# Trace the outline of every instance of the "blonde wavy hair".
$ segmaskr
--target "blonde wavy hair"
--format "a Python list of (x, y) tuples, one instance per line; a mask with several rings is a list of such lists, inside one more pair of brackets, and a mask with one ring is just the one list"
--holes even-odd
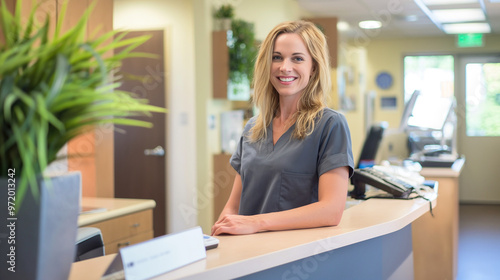
[(292, 33), (297, 34), (301, 37), (307, 48), (313, 60), (313, 70), (310, 80), (298, 102), (297, 111), (293, 116), (296, 120), (295, 127), (292, 137), (299, 139), (303, 139), (312, 133), (314, 129), (316, 120), (321, 118), (323, 110), (326, 106), (326, 99), (331, 89), (330, 69), (328, 48), (325, 36), (313, 23), (306, 21), (290, 21), (279, 24), (272, 30), (261, 44), (255, 65), (253, 84), (254, 90), (253, 103), (260, 111), (250, 132), (250, 142), (256, 142), (267, 137), (267, 128), (279, 111), (279, 95), (271, 83), (271, 67), (273, 51), (275, 42), (278, 36), (285, 33)]

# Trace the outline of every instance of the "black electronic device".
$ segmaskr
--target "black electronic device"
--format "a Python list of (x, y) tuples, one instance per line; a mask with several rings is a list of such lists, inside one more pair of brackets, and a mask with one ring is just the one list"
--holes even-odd
[(100, 229), (92, 227), (79, 227), (77, 234), (75, 258), (74, 261), (76, 262), (96, 257), (103, 256), (105, 255), (104, 248), (103, 237)]
[(360, 168), (369, 167), (373, 166), (375, 164), (375, 160), (380, 143), (382, 140), (384, 132), (388, 125), (387, 122), (382, 122), (377, 124), (372, 125), (365, 139), (358, 162), (356, 168)]
[(351, 197), (357, 199), (365, 199), (365, 194), (366, 186), (367, 184), (373, 187), (377, 188), (386, 192), (390, 194), (396, 198), (408, 198), (412, 191), (415, 186), (403, 180), (382, 171), (371, 168), (363, 168), (361, 169), (355, 169), (352, 177), (351, 178), (351, 182), (354, 186), (354, 190), (350, 192)]

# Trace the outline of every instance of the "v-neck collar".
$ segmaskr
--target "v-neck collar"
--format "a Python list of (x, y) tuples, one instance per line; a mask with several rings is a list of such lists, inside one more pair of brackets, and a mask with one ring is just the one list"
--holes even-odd
[(285, 141), (284, 137), (290, 137), (289, 135), (293, 130), (295, 127), (295, 123), (292, 124), (280, 137), (277, 141), (276, 144), (274, 144), (273, 139), (274, 135), (273, 134), (273, 124), (271, 123), (268, 127), (268, 139), (267, 144), (268, 148), (268, 152), (272, 152), (279, 146), (284, 144), (279, 144)]

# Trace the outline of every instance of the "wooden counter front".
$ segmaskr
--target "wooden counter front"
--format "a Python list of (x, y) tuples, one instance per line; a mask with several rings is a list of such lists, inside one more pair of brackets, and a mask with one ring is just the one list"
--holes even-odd
[(153, 223), (153, 214), (152, 209), (156, 206), (155, 201), (142, 199), (101, 198), (82, 198), (82, 206), (97, 208), (97, 213), (81, 214), (78, 220), (78, 227), (95, 227), (100, 229), (102, 234), (105, 247), (105, 254), (114, 254), (118, 252), (120, 248), (148, 240), (154, 238)]
[(459, 176), (466, 159), (460, 159), (455, 162), (451, 168), (423, 168), (420, 173), (423, 176), (428, 180), (433, 180), (438, 182), (438, 201), (439, 205), (433, 213), (433, 216), (428, 212), (414, 222), (412, 229), (415, 272), (415, 280), (438, 279), (456, 279), (458, 263), (459, 199)]

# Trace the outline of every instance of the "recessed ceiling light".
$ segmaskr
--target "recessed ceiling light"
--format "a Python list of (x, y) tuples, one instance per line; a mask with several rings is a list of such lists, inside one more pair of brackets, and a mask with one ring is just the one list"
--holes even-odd
[(379, 21), (371, 20), (365, 20), (367, 21), (362, 21), (358, 24), (360, 28), (365, 29), (377, 29), (381, 27), (382, 25), (383, 24)]
[(343, 21), (338, 21), (337, 24), (337, 29), (340, 31), (345, 31), (349, 30), (350, 26), (347, 22)]
[(443, 5), (458, 4), (477, 3), (478, 3), (478, 0), (421, 0), (427, 5)]
[(409, 22), (413, 22), (417, 21), (419, 17), (417, 16), (419, 15), (408, 15), (404, 17), (405, 20)]
[(446, 33), (449, 34), (476, 33), (490, 33), (491, 31), (489, 24), (485, 23), (455, 23), (451, 24), (443, 24), (443, 28)]
[(485, 17), (484, 12), (480, 9), (443, 9), (441, 10), (432, 10), (432, 13), (437, 21), (444, 23), (466, 22), (477, 21), (484, 21)]

